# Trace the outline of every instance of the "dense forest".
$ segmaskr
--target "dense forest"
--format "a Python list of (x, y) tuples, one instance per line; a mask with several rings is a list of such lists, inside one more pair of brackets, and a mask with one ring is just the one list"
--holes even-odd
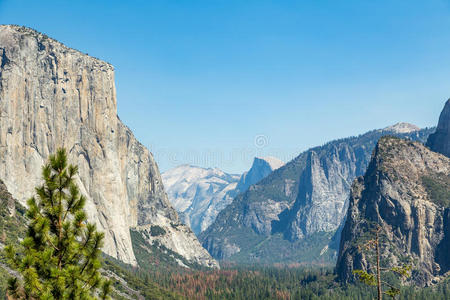
[[(228, 265), (219, 270), (207, 270), (175, 272), (170, 273), (154, 270), (149, 272), (142, 269), (129, 268), (128, 271), (145, 282), (155, 283), (165, 290), (174, 292), (179, 295), (180, 299), (331, 299), (374, 299), (376, 295), (376, 288), (358, 284), (343, 286), (337, 283), (333, 268), (323, 267), (279, 266), (244, 266)], [(403, 287), (399, 299), (425, 299), (429, 300), (438, 299), (450, 299), (450, 279), (427, 288), (419, 288), (412, 286)]]

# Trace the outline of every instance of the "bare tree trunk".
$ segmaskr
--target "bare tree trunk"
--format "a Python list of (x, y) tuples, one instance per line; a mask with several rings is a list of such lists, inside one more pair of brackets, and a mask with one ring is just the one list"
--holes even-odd
[(376, 246), (375, 244), (376, 249), (377, 271), (377, 292), (378, 300), (382, 300), (382, 294), (381, 279), (380, 262), (380, 258), (379, 239), (379, 233), (380, 229), (378, 226), (376, 233)]

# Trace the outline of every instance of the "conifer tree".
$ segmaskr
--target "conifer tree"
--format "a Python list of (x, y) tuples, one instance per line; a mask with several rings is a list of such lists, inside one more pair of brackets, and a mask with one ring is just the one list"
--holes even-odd
[[(374, 237), (370, 239), (358, 247), (359, 249), (364, 248), (366, 256), (373, 256), (375, 259), (374, 268), (367, 267), (369, 268), (366, 270), (354, 270), (353, 272), (361, 282), (367, 285), (377, 287), (377, 299), (382, 300), (384, 294), (395, 300), (400, 294), (400, 287), (393, 285), (395, 284), (390, 283), (382, 278), (382, 273), (390, 273), (401, 279), (406, 279), (411, 276), (411, 272), (412, 266), (409, 264), (403, 264), (399, 266), (383, 267), (381, 265), (381, 252), (382, 226), (375, 224), (375, 228), (371, 231), (374, 233)], [(365, 220), (370, 226), (374, 226), (372, 222)], [(383, 289), (386, 285), (387, 289)]]
[(8, 284), (8, 291), (10, 298), (17, 299), (108, 299), (111, 287), (110, 281), (103, 279), (99, 271), (101, 264), (101, 248), (103, 244), (104, 234), (97, 231), (94, 224), (88, 223), (84, 209), (86, 198), (81, 194), (75, 182), (75, 177), (78, 170), (76, 166), (68, 165), (66, 151), (60, 148), (55, 155), (51, 155), (48, 162), (42, 169), (43, 185), (36, 188), (36, 196), (28, 200), (28, 209), (26, 214), (29, 220), (27, 235), (21, 243), (21, 253), (17, 255), (15, 249), (11, 246), (4, 248), (11, 265), (21, 274), (20, 278), (12, 278)]

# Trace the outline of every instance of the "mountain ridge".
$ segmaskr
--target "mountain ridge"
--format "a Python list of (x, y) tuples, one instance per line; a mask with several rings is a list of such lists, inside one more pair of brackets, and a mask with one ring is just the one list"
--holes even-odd
[(236, 195), (237, 194), (247, 191), (250, 186), (257, 183), (261, 180), (268, 176), (269, 174), (283, 166), (285, 162), (283, 162), (277, 158), (268, 156), (270, 157), (255, 157), (253, 161), (252, 165), (249, 171), (243, 173), (236, 187), (237, 191)]
[[(214, 223), (205, 231), (199, 237), (203, 245), (216, 259), (261, 262), (305, 261), (310, 262), (326, 261), (331, 264), (335, 259), (338, 250), (327, 247), (332, 241), (335, 232), (339, 227), (347, 209), (347, 202), (352, 182), (357, 177), (363, 175), (370, 160), (371, 154), (379, 138), (384, 135), (391, 134), (407, 137), (424, 142), (433, 129), (424, 129), (403, 134), (382, 130), (373, 130), (361, 135), (335, 140), (307, 150), (256, 184), (251, 186), (245, 193), (238, 195), (228, 207), (219, 213)], [(311, 255), (311, 253), (320, 253), (325, 249), (321, 255)]]

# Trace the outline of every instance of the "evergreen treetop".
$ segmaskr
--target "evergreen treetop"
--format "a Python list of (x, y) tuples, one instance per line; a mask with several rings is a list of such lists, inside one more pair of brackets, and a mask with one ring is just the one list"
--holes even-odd
[(6, 246), (5, 251), (11, 265), (21, 273), (21, 278), (14, 278), (9, 281), (9, 296), (16, 299), (108, 299), (111, 287), (110, 281), (104, 280), (100, 274), (101, 262), (100, 258), (104, 235), (96, 230), (96, 226), (88, 222), (84, 208), (86, 198), (81, 194), (75, 182), (75, 177), (79, 168), (68, 163), (65, 149), (59, 149), (55, 155), (51, 155), (48, 162), (42, 169), (43, 185), (36, 188), (36, 196), (28, 199), (28, 209), (26, 215), (29, 221), (27, 234), (21, 244), (22, 248), (19, 255), (12, 246)]

